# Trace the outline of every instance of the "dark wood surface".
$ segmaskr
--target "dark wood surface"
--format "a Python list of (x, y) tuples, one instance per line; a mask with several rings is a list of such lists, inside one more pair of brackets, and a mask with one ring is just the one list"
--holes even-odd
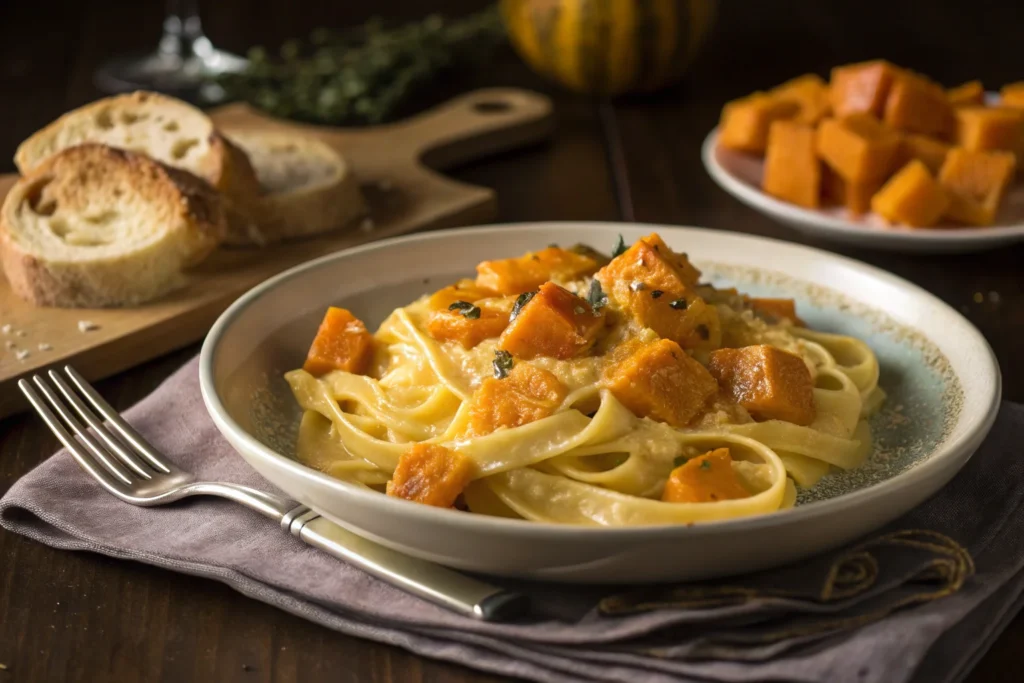
[[(659, 223), (704, 225), (810, 243), (879, 265), (927, 288), (961, 311), (988, 337), (1003, 367), (1005, 399), (1024, 402), (1024, 364), (1018, 353), (1024, 333), (1024, 245), (971, 256), (909, 256), (847, 249), (807, 240), (733, 201), (713, 184), (699, 163), (699, 145), (726, 100), (807, 71), (823, 73), (834, 63), (882, 55), (951, 84), (977, 77), (994, 86), (1024, 77), (1024, 52), (1015, 48), (1024, 17), (1015, 3), (960, 2), (948, 8), (915, 1), (825, 3), (817, 1), (757, 3), (725, 1), (711, 41), (684, 85), (658, 95), (606, 103), (564, 93), (533, 76), (509, 54), (465, 85), (522, 85), (551, 93), (557, 104), (559, 127), (553, 142), (460, 169), (455, 176), (497, 189), (502, 221), (562, 219), (637, 220)], [(0, 664), (0, 681), (498, 681), (456, 665), (424, 660), (398, 649), (342, 636), (241, 596), (220, 584), (98, 556), (60, 552), (0, 531)], [(91, 75), (99, 62), (115, 54), (152, 47), (159, 32), (160, 2), (67, 1), (63, 2), (5, 2), (0, 10), (0, 171), (14, 170), (10, 160), (17, 142), (64, 111), (96, 97)], [(365, 19), (374, 10), (396, 19), (417, 17), (423, 3), (393, 0), (324, 3), (218, 0), (203, 8), (207, 31), (220, 46), (240, 52), (253, 43), (274, 44), (319, 25), (341, 26)], [(0, 421), (0, 493), (55, 450), (55, 441), (33, 417), (23, 416)], [(119, 409), (130, 406), (197, 351), (191, 347), (101, 383), (100, 389)], [(1019, 652), (1024, 646), (1024, 618), (1017, 618), (971, 675), (970, 681), (1019, 681)], [(456, 14), (481, 5), (482, 1), (448, 1), (429, 4)]]

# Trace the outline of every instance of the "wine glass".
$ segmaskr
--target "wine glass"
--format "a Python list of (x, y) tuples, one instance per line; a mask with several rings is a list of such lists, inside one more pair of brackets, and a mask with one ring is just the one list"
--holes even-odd
[(242, 71), (247, 65), (246, 59), (216, 48), (203, 32), (198, 11), (198, 0), (166, 0), (166, 14), (163, 24), (163, 33), (155, 52), (146, 55), (122, 56), (103, 64), (94, 75), (97, 88), (110, 93), (124, 92), (140, 89), (158, 91), (208, 103), (220, 101), (224, 96), (223, 89), (211, 81), (211, 77), (224, 73)]

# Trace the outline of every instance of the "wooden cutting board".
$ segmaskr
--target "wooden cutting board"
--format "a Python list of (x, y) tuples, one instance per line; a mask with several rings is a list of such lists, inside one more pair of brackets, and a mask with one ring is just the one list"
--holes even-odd
[[(97, 310), (42, 308), (29, 305), (16, 297), (0, 277), (0, 330), (10, 324), (10, 333), (0, 333), (0, 418), (26, 406), (16, 385), (18, 379), (54, 365), (69, 363), (90, 379), (100, 379), (203, 338), (217, 316), (241, 294), (267, 278), (291, 266), (340, 249), (416, 230), (483, 223), (495, 218), (496, 200), (492, 190), (450, 180), (431, 169), (449, 168), (480, 157), (544, 139), (551, 131), (553, 119), (550, 100), (534, 92), (502, 88), (473, 91), (405, 121), (380, 127), (344, 129), (297, 124), (267, 117), (244, 105), (235, 103), (210, 112), (213, 119), (223, 131), (265, 128), (299, 131), (318, 137), (342, 152), (360, 181), (370, 208), (372, 227), (367, 221), (320, 238), (277, 245), (270, 248), (220, 249), (194, 271), (190, 285), (161, 300), (135, 308)], [(0, 198), (6, 195), (17, 176), (0, 176)], [(97, 328), (84, 332), (79, 329), (80, 320), (92, 322)], [(18, 361), (17, 350), (25, 350), (30, 355)]]

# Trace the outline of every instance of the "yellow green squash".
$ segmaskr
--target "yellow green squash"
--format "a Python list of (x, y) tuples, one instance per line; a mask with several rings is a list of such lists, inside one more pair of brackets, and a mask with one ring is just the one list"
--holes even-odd
[(652, 91), (673, 83), (681, 77), (694, 57), (712, 22), (716, 4), (715, 0), (501, 0), (501, 11), (512, 43), (522, 58), (537, 72), (547, 76), (578, 92), (613, 95), (622, 93)]

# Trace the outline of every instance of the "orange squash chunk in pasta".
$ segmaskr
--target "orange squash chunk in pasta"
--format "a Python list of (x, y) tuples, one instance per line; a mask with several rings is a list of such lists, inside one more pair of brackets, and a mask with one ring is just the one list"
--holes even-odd
[(591, 257), (558, 247), (549, 247), (537, 252), (529, 253), (517, 258), (481, 262), (477, 267), (477, 274), (476, 282), (479, 287), (496, 291), (504, 295), (516, 295), (534, 290), (549, 280), (571, 281), (593, 273), (598, 269), (598, 262)]
[(501, 337), (499, 346), (517, 358), (530, 359), (544, 356), (561, 359), (569, 359), (584, 353), (592, 346), (604, 325), (604, 313), (595, 312), (588, 302), (554, 283), (548, 282), (543, 284), (535, 295), (522, 306)]
[(756, 345), (735, 349), (722, 349), (714, 351), (710, 354), (708, 369), (721, 386), (724, 393), (734, 401), (745, 408), (755, 419), (764, 420), (777, 419), (805, 426), (814, 421), (816, 414), (813, 392), (814, 385), (810, 372), (802, 359), (795, 355), (767, 345)]
[(595, 276), (611, 299), (639, 325), (654, 330), (659, 336), (673, 340), (685, 348), (711, 349), (721, 345), (721, 325), (715, 308), (692, 292), (701, 274), (689, 261), (685, 255), (677, 254), (667, 247), (658, 235), (652, 235), (639, 241), (599, 271)]
[(638, 416), (652, 418), (681, 428), (703, 412), (708, 402), (718, 391), (718, 385), (707, 369), (687, 354), (675, 341), (661, 339), (655, 342), (640, 346), (637, 350), (609, 368), (604, 379), (604, 384), (619, 401)]
[[(429, 299), (428, 306), (431, 312), (427, 324), (427, 333), (437, 341), (456, 341), (465, 348), (473, 348), (485, 339), (499, 337), (509, 323), (509, 312), (505, 307), (484, 305), (472, 307), (484, 300), (501, 302), (497, 292), (479, 287), (473, 280), (464, 280), (435, 292)], [(456, 304), (460, 306), (455, 309), (450, 308)]]
[(748, 498), (751, 494), (740, 482), (732, 467), (732, 458), (728, 448), (719, 448), (687, 461), (672, 471), (666, 484), (662, 496), (663, 502), (684, 503), (699, 503)]
[(516, 427), (553, 415), (567, 395), (568, 390), (553, 373), (524, 363), (514, 365), (508, 376), (502, 379), (487, 378), (473, 395), (470, 411), (470, 432), (475, 435), (488, 434), (502, 427)]
[(331, 306), (327, 311), (309, 350), (303, 369), (311, 374), (319, 376), (335, 370), (340, 370), (356, 374), (365, 374), (373, 357), (373, 338), (362, 322), (346, 309)]
[(750, 298), (749, 302), (755, 313), (773, 323), (783, 320), (788, 320), (798, 326), (804, 326), (804, 321), (796, 314), (795, 300), (786, 298)]
[(446, 509), (453, 506), (457, 498), (474, 477), (475, 465), (473, 460), (443, 446), (432, 444), (421, 443), (414, 445), (401, 456), (394, 473), (386, 488), (387, 495)]

